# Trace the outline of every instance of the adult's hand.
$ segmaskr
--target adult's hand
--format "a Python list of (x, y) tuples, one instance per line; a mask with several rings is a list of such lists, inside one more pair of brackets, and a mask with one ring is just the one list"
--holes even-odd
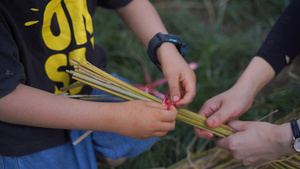
[[(210, 127), (214, 128), (219, 126), (221, 124), (233, 119), (237, 118), (248, 110), (250, 107), (256, 94), (275, 76), (275, 72), (271, 66), (263, 59), (261, 57), (255, 56), (251, 61), (246, 69), (236, 83), (228, 90), (206, 101), (200, 110), (199, 114), (207, 117), (206, 124)], [(196, 134), (202, 138), (211, 139), (214, 135), (210, 132), (206, 131), (202, 131), (199, 129), (195, 129)]]
[[(253, 97), (252, 96), (251, 91), (244, 90), (243, 88), (234, 87), (230, 89), (206, 101), (203, 105), (199, 112), (199, 114), (207, 118), (206, 123), (209, 127), (214, 128), (215, 128), (221, 125), (221, 124), (237, 118), (240, 116), (249, 109), (253, 101)], [(215, 136), (211, 132), (195, 128), (195, 132), (199, 137), (207, 139), (211, 139)]]
[(295, 154), (295, 150), (291, 146), (292, 140), (292, 136), (293, 136), (290, 124), (286, 123), (281, 125), (274, 125), (270, 123), (264, 122), (246, 122), (235, 120), (236, 121), (231, 121), (227, 124), (238, 131), (238, 132), (227, 137), (218, 140), (217, 145), (221, 148), (228, 150), (236, 159), (241, 160), (244, 165), (258, 166), (258, 165), (275, 160), (281, 157), (288, 155)]

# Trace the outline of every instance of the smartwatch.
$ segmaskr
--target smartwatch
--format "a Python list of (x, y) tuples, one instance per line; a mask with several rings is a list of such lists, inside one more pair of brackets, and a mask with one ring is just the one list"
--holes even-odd
[(149, 42), (147, 51), (148, 55), (153, 63), (157, 66), (159, 70), (161, 70), (159, 61), (158, 60), (157, 55), (157, 51), (160, 46), (165, 42), (169, 42), (175, 44), (176, 47), (181, 55), (185, 58), (186, 54), (186, 45), (182, 40), (179, 35), (167, 34), (163, 34), (160, 32), (156, 34)]
[(295, 150), (296, 152), (300, 152), (300, 133), (297, 121), (298, 119), (296, 118), (291, 121), (291, 126), (293, 134), (293, 139), (294, 141), (292, 146)]

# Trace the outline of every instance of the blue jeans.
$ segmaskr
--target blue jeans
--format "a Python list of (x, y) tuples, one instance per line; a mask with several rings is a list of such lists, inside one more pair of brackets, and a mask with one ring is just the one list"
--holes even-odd
[[(66, 144), (56, 147), (32, 154), (19, 157), (12, 157), (0, 156), (0, 169), (97, 169), (96, 159), (96, 155), (113, 159), (134, 157), (147, 150), (157, 141), (157, 137), (144, 140), (140, 140), (131, 138), (113, 133), (101, 132), (95, 131), (87, 137), (78, 144), (74, 146), (71, 141)], [(79, 130), (72, 130), (71, 133), (71, 140), (74, 141), (86, 131)]]
[[(113, 159), (134, 157), (147, 150), (152, 147), (152, 145), (156, 143), (158, 139), (157, 137), (149, 138), (151, 139), (141, 140), (128, 137), (118, 134), (106, 132), (95, 131), (88, 136), (78, 144), (74, 146), (72, 143), (74, 141), (79, 137), (87, 131), (81, 130), (71, 130), (70, 135), (71, 141), (63, 145), (56, 147), (32, 154), (19, 157), (12, 157), (0, 156), (0, 169), (70, 169), (97, 169), (96, 159), (96, 155)], [(93, 90), (92, 95), (98, 95), (107, 94), (101, 91), (97, 90)], [(126, 80), (122, 78), (117, 76), (116, 74), (111, 74), (113, 75), (127, 82)]]

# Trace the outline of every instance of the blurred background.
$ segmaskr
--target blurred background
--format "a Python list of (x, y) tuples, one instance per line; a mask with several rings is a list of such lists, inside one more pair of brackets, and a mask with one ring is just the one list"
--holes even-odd
[[(187, 63), (196, 62), (199, 66), (195, 71), (197, 78), (197, 95), (192, 103), (186, 108), (197, 113), (206, 100), (226, 90), (232, 86), (257, 51), (273, 25), (290, 2), (290, 0), (246, 0), (240, 1), (234, 0), (151, 0), (153, 4), (158, 11), (169, 33), (180, 35), (187, 45)], [(153, 82), (164, 77), (162, 73), (154, 66), (148, 57), (146, 49), (121, 20), (114, 11), (99, 8), (94, 17), (94, 26), (95, 42), (105, 48), (108, 53), (108, 69), (128, 79), (134, 84), (146, 84), (144, 74), (149, 74)], [(135, 158), (129, 159), (116, 169), (166, 168), (186, 158), (192, 154), (216, 147), (214, 141), (197, 138), (194, 133), (192, 126), (177, 121), (175, 130), (160, 138), (157, 144), (148, 151)], [(293, 64), (285, 69), (258, 94), (250, 110), (239, 119), (244, 120), (257, 120), (276, 110), (279, 111), (262, 120), (272, 122), (283, 117), (300, 106), (300, 58), (298, 57)], [(168, 89), (167, 83), (154, 88), (165, 94)], [(108, 167), (101, 164), (100, 168)]]

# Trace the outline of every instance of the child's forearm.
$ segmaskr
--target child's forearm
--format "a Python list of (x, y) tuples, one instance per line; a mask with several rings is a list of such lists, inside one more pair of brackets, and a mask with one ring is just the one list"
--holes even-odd
[(0, 120), (6, 122), (10, 123), (27, 125), (32, 126), (52, 128), (69, 129), (99, 129), (103, 128), (102, 126), (106, 125), (105, 122), (106, 117), (104, 112), (107, 111), (107, 105), (99, 103), (77, 100), (63, 97), (39, 90), (25, 85), (19, 84), (16, 89), (9, 94), (0, 99)]
[(111, 132), (125, 135), (133, 138), (144, 139), (156, 136), (163, 136), (169, 131), (174, 129), (177, 112), (173, 105), (170, 110), (167, 110), (167, 106), (151, 101), (137, 100), (139, 101), (131, 101), (120, 103), (104, 103), (78, 100), (67, 98), (49, 93), (41, 90), (30, 87), (25, 85), (19, 84), (15, 90), (0, 99), (0, 121), (9, 123), (40, 127), (65, 129), (95, 130), (100, 131)]
[(148, 44), (151, 39), (156, 33), (161, 32), (167, 34), (167, 31), (159, 15), (156, 10), (151, 3), (147, 0), (138, 0), (136, 1), (132, 1), (131, 3), (124, 7), (117, 10), (117, 12), (119, 15), (128, 26), (142, 42), (145, 46), (148, 46)]
[[(195, 75), (193, 71), (189, 66), (184, 59), (181, 54), (173, 43), (166, 42), (161, 44), (157, 49), (156, 54), (157, 54), (157, 58), (161, 66), (161, 69), (164, 75), (167, 79), (170, 90), (170, 96), (173, 101), (177, 101), (181, 98), (183, 99), (178, 102), (177, 106), (181, 107), (186, 106), (191, 103), (196, 93), (196, 79)], [(135, 34), (142, 42), (148, 48), (149, 41), (159, 32), (164, 34), (168, 34), (168, 33), (161, 19), (153, 5), (147, 0), (137, 0), (133, 1), (126, 6), (117, 10), (118, 14)]]

